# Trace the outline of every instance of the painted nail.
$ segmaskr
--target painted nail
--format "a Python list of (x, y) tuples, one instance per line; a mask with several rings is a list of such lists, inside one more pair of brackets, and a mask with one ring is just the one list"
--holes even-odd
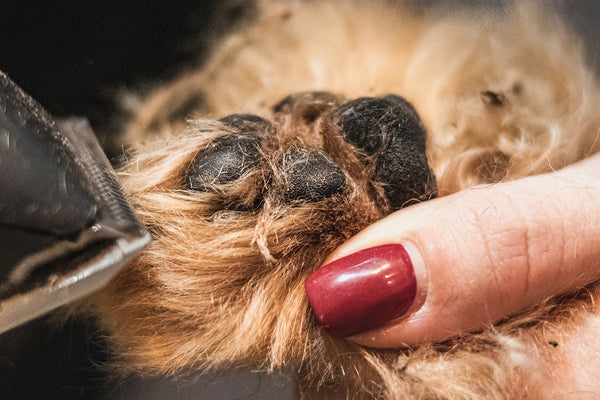
[(414, 301), (417, 293), (417, 282), (412, 262), (404, 246), (397, 244), (388, 244), (362, 250), (323, 266), (311, 275), (305, 283), (305, 289), (313, 311), (326, 332), (335, 337), (345, 337), (380, 327), (386, 323), (407, 313)]

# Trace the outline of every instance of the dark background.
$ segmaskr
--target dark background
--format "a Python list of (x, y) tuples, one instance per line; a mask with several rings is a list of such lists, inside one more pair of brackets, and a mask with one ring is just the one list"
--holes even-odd
[[(0, 6), (0, 68), (56, 116), (83, 115), (87, 117), (103, 142), (106, 136), (117, 130), (120, 123), (127, 117), (115, 99), (123, 92), (129, 90), (142, 94), (161, 82), (167, 81), (183, 69), (201, 64), (207, 57), (213, 44), (223, 35), (251, 20), (255, 15), (254, 0), (155, 0), (133, 1), (19, 0)], [(545, 0), (549, 4), (554, 3), (560, 11), (585, 38), (591, 63), (597, 66), (600, 55), (600, 6), (596, 0)], [(421, 7), (444, 6), (450, 8), (466, 4), (472, 6), (490, 8), (500, 8), (508, 0), (403, 0)]]
[[(183, 69), (199, 65), (206, 59), (212, 45), (225, 33), (251, 20), (255, 14), (251, 0), (202, 1), (178, 0), (167, 1), (149, 0), (133, 2), (112, 0), (102, 1), (47, 1), (22, 0), (0, 7), (0, 68), (56, 116), (81, 115), (88, 117), (104, 144), (126, 116), (114, 100), (125, 90), (143, 93), (174, 76)], [(117, 381), (109, 380), (101, 365), (107, 358), (102, 338), (90, 321), (72, 321), (58, 325), (50, 315), (0, 336), (0, 399), (290, 399), (294, 397), (294, 380), (287, 374), (272, 376), (245, 371), (229, 371), (205, 375), (194, 380), (132, 377)], [(593, 0), (556, 2), (557, 6), (584, 39), (588, 47), (589, 62), (597, 69), (600, 52), (600, 2)], [(414, 1), (423, 7), (444, 3), (453, 7), (460, 3), (489, 7), (490, 2), (479, 0), (447, 1)]]
[(69, 1), (19, 0), (0, 6), (0, 68), (55, 116), (85, 115), (102, 139), (114, 132), (125, 117), (116, 99), (127, 90), (142, 94), (161, 82), (169, 80), (184, 68), (190, 68), (203, 62), (211, 47), (222, 35), (252, 19), (255, 13), (251, 0), (195, 1), (191, 0), (97, 1)]

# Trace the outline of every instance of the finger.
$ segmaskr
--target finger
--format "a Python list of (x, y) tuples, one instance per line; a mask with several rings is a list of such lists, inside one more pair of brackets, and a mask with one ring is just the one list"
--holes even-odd
[(480, 186), (401, 210), (370, 226), (338, 248), (306, 282), (306, 289), (313, 311), (330, 334), (373, 347), (396, 347), (446, 339), (457, 334), (482, 328), (513, 314), (550, 296), (570, 291), (600, 278), (600, 155), (557, 172), (489, 186)]

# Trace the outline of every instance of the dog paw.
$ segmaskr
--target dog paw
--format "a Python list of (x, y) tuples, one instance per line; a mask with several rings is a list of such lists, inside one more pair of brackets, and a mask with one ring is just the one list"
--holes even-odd
[[(311, 203), (342, 195), (350, 182), (372, 192), (361, 179), (342, 167), (358, 160), (362, 165), (356, 168), (368, 171), (368, 183), (382, 188), (383, 202), (392, 211), (414, 202), (428, 199), (435, 195), (435, 178), (428, 164), (425, 148), (426, 134), (417, 113), (410, 103), (398, 96), (391, 95), (379, 98), (361, 98), (340, 104), (338, 97), (326, 92), (305, 92), (289, 96), (275, 106), (272, 122), (256, 115), (234, 114), (221, 119), (231, 133), (217, 138), (202, 149), (191, 162), (185, 178), (185, 188), (199, 192), (215, 191), (228, 192), (223, 186), (247, 177), (258, 171), (263, 177), (260, 196), (287, 204)], [(327, 137), (342, 140), (330, 154), (326, 145)], [(320, 136), (322, 140), (314, 140)]]
[[(426, 133), (414, 108), (398, 95), (346, 101), (328, 92), (310, 92), (291, 95), (277, 104), (268, 118), (249, 114), (233, 114), (218, 120), (194, 120), (186, 131), (140, 149), (121, 175), (140, 217), (154, 236), (150, 247), (98, 296), (91, 307), (109, 333), (109, 340), (129, 368), (160, 372), (238, 364), (275, 367), (292, 364), (301, 369), (326, 370), (332, 361), (337, 366), (356, 365), (362, 372), (370, 368), (356, 345), (326, 335), (310, 313), (303, 283), (333, 249), (372, 222), (401, 207), (431, 198), (436, 192), (435, 178), (425, 156)], [(348, 383), (359, 378), (348, 376)]]

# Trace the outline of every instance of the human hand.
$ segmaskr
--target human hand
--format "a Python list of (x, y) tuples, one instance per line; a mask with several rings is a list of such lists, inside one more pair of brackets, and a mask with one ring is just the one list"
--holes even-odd
[(459, 334), (480, 329), (555, 295), (575, 290), (600, 278), (600, 154), (555, 172), (514, 181), (475, 187), (398, 211), (368, 227), (338, 248), (328, 257), (323, 266), (307, 279), (306, 290), (314, 312), (329, 333), (367, 346), (383, 348), (409, 346), (425, 342), (440, 341)]

